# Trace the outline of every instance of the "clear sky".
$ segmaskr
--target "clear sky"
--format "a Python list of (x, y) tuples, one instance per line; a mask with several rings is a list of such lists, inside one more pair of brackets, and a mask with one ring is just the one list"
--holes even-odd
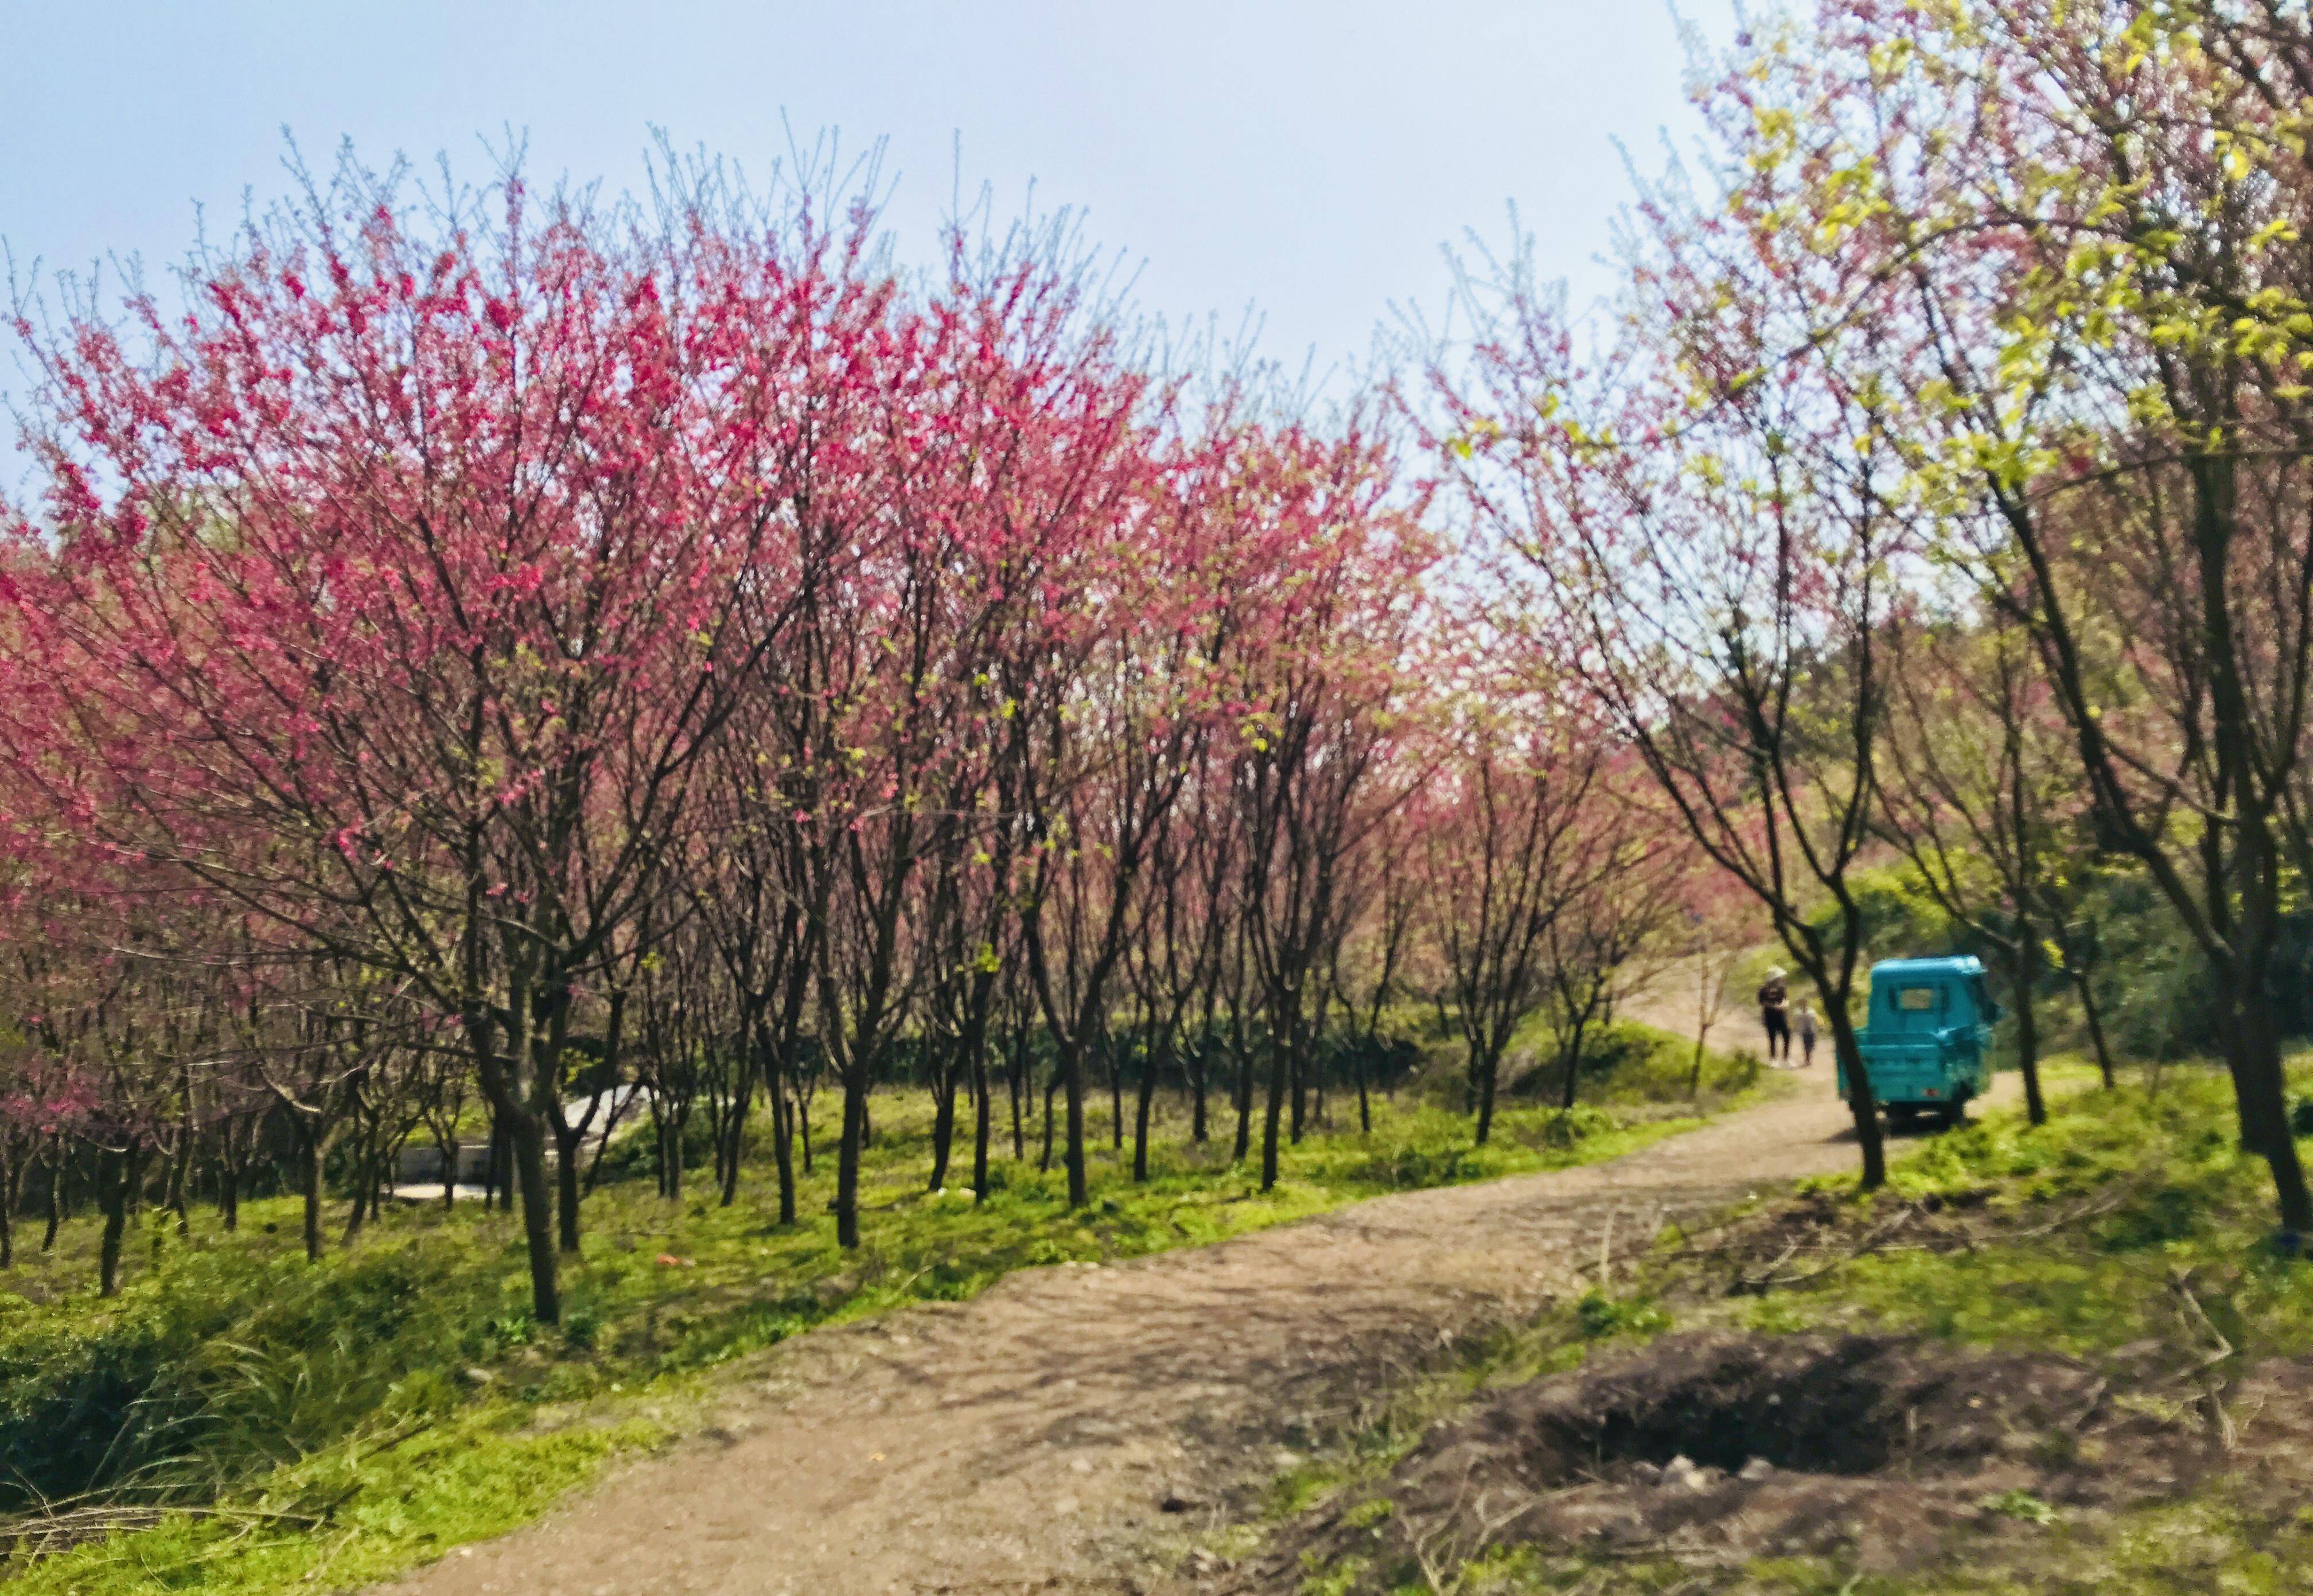
[[(1629, 191), (1616, 141), (1653, 169), (1666, 132), (1685, 137), (1682, 47), (1667, 0), (0, 0), (0, 232), (21, 270), (36, 257), (48, 272), (115, 251), (163, 265), (191, 242), (198, 202), (216, 227), (238, 217), (243, 193), (280, 194), (284, 128), (319, 162), (346, 136), (371, 163), (449, 151), (470, 174), (487, 173), (480, 139), (526, 132), (533, 182), (561, 174), (633, 185), (653, 127), (759, 171), (800, 136), (833, 128), (854, 148), (887, 139), (893, 220), (907, 252), (920, 257), (951, 196), (959, 140), (966, 184), (992, 183), (1001, 203), (1081, 207), (1091, 236), (1139, 262), (1139, 297), (1168, 316), (1260, 313), (1266, 354), (1329, 368), (1361, 357), (1393, 301), (1437, 304), (1448, 278), (1438, 251), (1469, 228), (1506, 237), (1506, 205), (1516, 202), (1548, 274), (1568, 277), (1579, 304), (1607, 290), (1607, 221)], [(0, 438), (0, 485), (16, 486), (22, 464)], [(1687, 10), (1719, 32), (1719, 0), (1690, 0)], [(12, 361), (0, 364), (0, 392), (22, 390)]]

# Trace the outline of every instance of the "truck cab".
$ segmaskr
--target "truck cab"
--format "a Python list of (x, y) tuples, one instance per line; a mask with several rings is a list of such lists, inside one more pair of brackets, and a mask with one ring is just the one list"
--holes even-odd
[[(2001, 1012), (1990, 995), (1983, 964), (1972, 957), (1881, 961), (1872, 967), (1868, 1023), (1857, 1040), (1875, 1099), (1898, 1124), (1926, 1112), (1952, 1125), (1964, 1118), (1966, 1103), (1991, 1088), (1992, 1026)], [(1839, 1083), (1842, 1095), (1849, 1089), (1842, 1065)]]

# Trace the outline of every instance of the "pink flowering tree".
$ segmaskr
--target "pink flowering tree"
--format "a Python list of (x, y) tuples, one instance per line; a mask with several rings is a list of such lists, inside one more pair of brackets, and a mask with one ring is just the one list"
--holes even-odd
[[(458, 1027), (515, 1160), (539, 1317), (558, 1316), (556, 1204), (545, 1158), (574, 996), (649, 892), (708, 742), (831, 558), (798, 510), (791, 463), (822, 391), (846, 379), (845, 350), (874, 332), (875, 295), (846, 278), (857, 258), (803, 213), (784, 232), (734, 238), (710, 216), (660, 239), (567, 198), (534, 207), (516, 181), (429, 214), (394, 176), (350, 164), (189, 271), (180, 320), (136, 297), (115, 326), (91, 303), (19, 331), (40, 365), (37, 449), (48, 481), (41, 526), (19, 537), (7, 584), (17, 674), (40, 679), (6, 728), (16, 774), (158, 888), (186, 879), (306, 953), (387, 974)], [(575, 1204), (565, 1203), (560, 1248), (576, 1246)]]

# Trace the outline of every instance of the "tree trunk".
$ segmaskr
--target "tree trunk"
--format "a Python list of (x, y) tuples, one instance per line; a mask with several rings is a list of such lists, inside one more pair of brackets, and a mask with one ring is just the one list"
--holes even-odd
[(743, 1035), (735, 1050), (734, 1064), (740, 1077), (734, 1085), (729, 1109), (719, 1126), (716, 1148), (718, 1206), (730, 1207), (735, 1203), (745, 1151), (745, 1133), (757, 1083), (754, 1057)]
[(581, 1214), (580, 1154), (584, 1142), (584, 1129), (569, 1126), (558, 1113), (551, 1130), (556, 1150), (555, 1175), (558, 1243), (560, 1253), (575, 1257), (581, 1253)]
[[(180, 1238), (189, 1237), (189, 1188), (192, 1183), (192, 1158), (195, 1140), (190, 1090), (188, 1084), (186, 1111), (179, 1131), (180, 1141), (170, 1174), (169, 1204), (177, 1215), (177, 1229)], [(4, 1237), (0, 1237), (0, 1251), (5, 1251)]]
[(1066, 1157), (1069, 1187), (1069, 1206), (1072, 1209), (1084, 1207), (1089, 1201), (1085, 1128), (1083, 1051), (1081, 1045), (1068, 1045), (1061, 1049), (1067, 1110), (1067, 1138)]
[(1234, 1093), (1236, 1125), (1233, 1142), (1232, 1161), (1241, 1165), (1249, 1157), (1251, 1136), (1251, 1121), (1253, 1089), (1252, 1060), (1239, 1031), (1236, 1049), (1236, 1075)]
[(217, 1203), (222, 1227), (227, 1234), (237, 1233), (241, 1162), (232, 1143), (232, 1132), (229, 1127), (225, 1133), (226, 1141), (218, 1166)]
[(1026, 1090), (1026, 1039), (1024, 1028), (1015, 1035), (1011, 1045), (1007, 1069), (1013, 1155), (1015, 1162), (1025, 1162), (1024, 1096)]
[(321, 1127), (301, 1115), (296, 1116), (302, 1160), (301, 1177), (303, 1242), (308, 1263), (319, 1262), (323, 1254), (322, 1212), (326, 1139)]
[(1057, 1064), (1047, 1082), (1043, 1096), (1042, 1132), (1039, 1167), (1041, 1172), (1049, 1172), (1051, 1167), (1054, 1145), (1055, 1098), (1061, 1084), (1061, 1073)]
[(992, 1106), (989, 1096), (989, 1079), (984, 1047), (976, 1051), (972, 1061), (973, 1091), (975, 1098), (973, 1168), (972, 1183), (976, 1201), (985, 1202), (991, 1194), (990, 1144), (992, 1124)]
[(347, 1223), (341, 1238), (341, 1246), (350, 1245), (358, 1236), (363, 1227), (371, 1195), (370, 1161), (370, 1144), (368, 1135), (357, 1127), (352, 1142), (350, 1182), (352, 1193)]
[(1288, 1070), (1290, 1090), (1290, 1142), (1297, 1147), (1305, 1135), (1307, 1114), (1306, 1058), (1299, 1031), (1298, 1002), (1297, 998), (1289, 1010), (1294, 1020), (1286, 1027), (1288, 1038)]
[(47, 1161), (46, 1221), (40, 1249), (44, 1255), (53, 1250), (60, 1225), (62, 1210), (61, 1191), (64, 1176), (65, 1155), (60, 1139), (52, 1137), (49, 1156)]
[(2116, 1086), (2115, 1070), (2089, 971), (2073, 969), (2068, 965), (2081, 1003), (2084, 1022), (2089, 1033), (2092, 1047), (2098, 1067), (2103, 1089), (2111, 1089)]
[(2221, 1019), (2225, 1046), (2239, 1107), (2245, 1150), (2264, 1155), (2271, 1172), (2283, 1230), (2302, 1236), (2313, 1233), (2313, 1204), (2290, 1124), (2280, 1038), (2258, 982), (2255, 991), (2228, 991)]
[(1210, 1027), (1209, 1023), (1187, 1054), (1192, 1098), (1192, 1142), (1200, 1147), (1208, 1141), (1207, 1068)]
[(555, 1200), (546, 1166), (547, 1125), (559, 1083), (560, 1016), (554, 1017), (543, 1050), (532, 1026), (532, 996), (523, 981), (513, 982), (506, 1010), (515, 1017), (506, 1035), (507, 1049), (502, 1054), (496, 1046), (500, 1022), (484, 1014), (469, 1013), (465, 1028), (479, 1080), (511, 1156), (513, 1177), (519, 1191), (521, 1215), (532, 1291), (532, 1318), (541, 1324), (558, 1324), (560, 1309)]
[(4, 1178), (0, 1178), (0, 1271), (13, 1267), (13, 1221), (18, 1203), (21, 1197), (22, 1172), (20, 1162), (0, 1151), (0, 1158), (5, 1158)]
[(118, 1294), (120, 1283), (120, 1265), (129, 1202), (136, 1179), (136, 1161), (128, 1152), (107, 1150), (100, 1158), (99, 1187), (104, 1219), (100, 1254), (100, 1295), (108, 1299)]
[(507, 1168), (507, 1145), (503, 1123), (494, 1107), (491, 1113), (488, 1142), (484, 1168), (483, 1203), (485, 1212), (491, 1211), (494, 1203), (500, 1212), (510, 1211), (510, 1182)]
[(952, 1158), (954, 1126), (955, 1097), (959, 1074), (957, 1049), (935, 1045), (939, 1061), (933, 1080), (935, 1116), (932, 1133), (933, 1164), (928, 1189), (933, 1192), (944, 1191)]
[(1266, 1192), (1274, 1188), (1280, 1171), (1280, 1133), (1291, 1066), (1290, 1045), (1280, 1030), (1271, 1028), (1271, 1067), (1263, 1126), (1261, 1190)]
[(1121, 1052), (1104, 1026), (1102, 1049), (1108, 1058), (1112, 1104), (1113, 1150), (1121, 1152), (1124, 1145), (1124, 1123), (1121, 1091)]
[(761, 1067), (770, 1092), (773, 1116), (773, 1145), (778, 1189), (780, 1225), (793, 1226), (797, 1221), (797, 1194), (793, 1142), (794, 1106), (788, 1095), (785, 1071), (779, 1067), (775, 1056), (767, 1050)]
[(2018, 1056), (2025, 1089), (2028, 1123), (2036, 1127), (2046, 1124), (2047, 1111), (2039, 1069), (2039, 1036), (2034, 990), (2035, 941), (2028, 921), (2018, 921), (2010, 958), (2011, 992), (2016, 1010)]
[(1843, 1005), (1825, 1000), (1825, 1019), (1832, 1031), (1835, 1054), (1845, 1071), (1848, 1082), (1848, 1102), (1857, 1133), (1861, 1160), (1860, 1189), (1867, 1192), (1879, 1189), (1886, 1182), (1885, 1146), (1876, 1100), (1862, 1061), (1855, 1028)]
[(1145, 1184), (1148, 1178), (1148, 1146), (1158, 1055), (1158, 1050), (1151, 1037), (1144, 1042), (1136, 1107), (1132, 1179), (1138, 1184)]
[(857, 1248), (860, 1239), (857, 1201), (861, 1159), (866, 1126), (864, 1072), (856, 1066), (845, 1071), (843, 1124), (839, 1152), (836, 1209), (839, 1245), (847, 1249)]
[(516, 1116), (509, 1128), (515, 1177), (518, 1182), (533, 1296), (533, 1318), (541, 1324), (554, 1325), (559, 1322), (558, 1257), (545, 1156), (545, 1127), (542, 1115), (532, 1109)]

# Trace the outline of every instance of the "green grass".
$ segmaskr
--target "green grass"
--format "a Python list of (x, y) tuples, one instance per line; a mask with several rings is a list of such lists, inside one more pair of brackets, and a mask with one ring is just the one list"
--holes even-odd
[(2313, 1267), (2278, 1257), (2267, 1244), (2273, 1226), (2271, 1182), (2263, 1161), (2238, 1151), (2229, 1084), (2217, 1071), (2171, 1071), (2156, 1095), (2135, 1084), (2059, 1104), (2048, 1125), (2034, 1131), (2017, 1115), (2002, 1115), (1934, 1142), (1896, 1168), (1886, 1196), (1858, 1204), (1858, 1219), (1902, 1201), (1980, 1195), (1992, 1221), (2034, 1230), (2071, 1211), (2095, 1210), (2083, 1219), (1978, 1253), (1894, 1252), (1860, 1258), (1819, 1287), (1762, 1298), (1749, 1318), (1763, 1328), (1866, 1326), (1912, 1329), (1966, 1343), (2034, 1345), (2089, 1357), (2176, 1328), (2174, 1278), (2188, 1272), (2196, 1295), (2247, 1358), (2313, 1349)]
[[(1967, 1130), (1907, 1144), (1885, 1193), (1860, 1196), (1848, 1176), (1757, 1204), (1716, 1237), (1669, 1236), (1614, 1300), (1590, 1296), (1473, 1350), (1459, 1366), (1401, 1393), (1388, 1407), (1280, 1480), (1271, 1500), (1277, 1519), (1324, 1503), (1386, 1503), (1391, 1471), (1429, 1426), (1484, 1391), (1578, 1366), (1601, 1339), (1644, 1338), (1669, 1328), (1911, 1332), (1964, 1345), (2048, 1350), (2095, 1361), (2156, 1339), (2188, 1338), (2176, 1283), (2181, 1281), (2238, 1354), (2227, 1369), (2313, 1353), (2313, 1264), (2275, 1253), (2271, 1184), (2263, 1161), (2238, 1149), (2229, 1082), (2214, 1069), (2171, 1068), (2155, 1092), (2140, 1082), (2060, 1097), (2048, 1124), (2034, 1129), (2017, 1113), (1990, 1113)], [(2082, 1523), (2022, 1495), (1985, 1504), (2015, 1529), (1946, 1565), (1899, 1573), (1861, 1572), (1845, 1558), (1779, 1558), (1732, 1569), (1690, 1566), (1668, 1556), (1605, 1562), (1516, 1542), (1485, 1548), (1455, 1571), (1456, 1596), (1615, 1590), (1776, 1596), (2164, 1596), (2206, 1592), (2272, 1596), (2313, 1589), (2313, 1512), (2247, 1471), (2213, 1474), (2181, 1500), (2126, 1508)], [(1924, 1203), (1966, 1221), (1974, 1248), (1867, 1253), (1795, 1288), (1731, 1297), (1711, 1248), (1773, 1222), (1794, 1201), (1833, 1211), (1832, 1236), (1857, 1243), (1907, 1204)], [(1340, 1567), (1311, 1569), (1306, 1588), (1351, 1596), (1386, 1588)], [(2313, 1089), (2313, 1067), (2300, 1060), (2299, 1084)]]
[[(1693, 1040), (1631, 1021), (1619, 1021), (1596, 1027), (1585, 1040), (1578, 1082), (1578, 1103), (1624, 1109), (1674, 1104), (1684, 1100), (1696, 1073)], [(1504, 1063), (1506, 1095), (1512, 1100), (1553, 1101), (1563, 1089), (1563, 1072), (1555, 1066), (1553, 1043), (1546, 1022), (1538, 1015), (1519, 1028)], [(1698, 1089), (1708, 1098), (1748, 1090), (1762, 1079), (1765, 1063), (1749, 1052), (1710, 1049), (1703, 1059)]]
[[(966, 1299), (1016, 1268), (1065, 1262), (1105, 1262), (1241, 1235), (1379, 1194), (1573, 1165), (1616, 1156), (1694, 1124), (1721, 1096), (1644, 1113), (1506, 1108), (1488, 1148), (1471, 1147), (1467, 1118), (1426, 1103), (1376, 1100), (1374, 1133), (1323, 1128), (1288, 1151), (1274, 1191), (1227, 1160), (1226, 1141), (1193, 1149), (1181, 1123), (1166, 1123), (1148, 1183), (1134, 1185), (1124, 1156), (1095, 1139), (1090, 1205), (1069, 1211), (1062, 1172), (1001, 1160), (990, 1201), (927, 1192), (928, 1106), (901, 1095), (881, 1101), (863, 1186), (865, 1245), (847, 1255), (833, 1239), (831, 1160), (802, 1183), (800, 1224), (780, 1227), (768, 1160), (756, 1160), (731, 1208), (701, 1193), (667, 1204), (642, 1179), (604, 1187), (587, 1201), (585, 1256), (567, 1270), (563, 1326), (532, 1324), (520, 1231), (512, 1217), (431, 1205), (399, 1209), (314, 1267), (302, 1259), (295, 1201), (249, 1203), (234, 1236), (198, 1210), (189, 1239), (175, 1235), (173, 1215), (146, 1215), (131, 1241), (132, 1272), (118, 1300), (93, 1298), (93, 1222), (70, 1222), (53, 1256), (30, 1258), (0, 1306), (0, 1476), (60, 1498), (89, 1483), (181, 1504), (168, 1519), (32, 1563), (19, 1581), (28, 1596), (169, 1589), (243, 1594), (356, 1586), (529, 1520), (617, 1453), (656, 1443), (699, 1422), (713, 1367), (812, 1328), (921, 1301)], [(1331, 1109), (1354, 1125), (1353, 1097)]]

